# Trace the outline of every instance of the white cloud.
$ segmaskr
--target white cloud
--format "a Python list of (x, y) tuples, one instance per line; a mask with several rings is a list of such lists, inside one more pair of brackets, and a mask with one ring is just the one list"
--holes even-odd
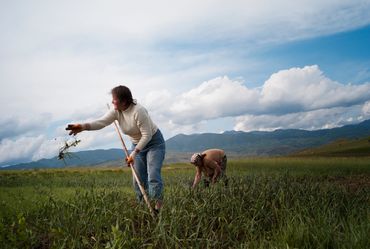
[(362, 112), (365, 117), (370, 117), (370, 101), (369, 101), (365, 102), (365, 103), (362, 108)]
[(258, 92), (255, 90), (251, 90), (243, 86), (242, 82), (230, 80), (227, 76), (219, 77), (203, 83), (198, 87), (193, 89), (174, 98), (174, 101), (167, 111), (171, 114), (171, 119), (175, 122), (188, 124), (196, 122), (198, 120), (219, 118), (220, 117), (240, 115), (245, 111), (246, 107), (249, 108), (258, 100)]
[[(229, 2), (224, 0), (188, 1), (176, 1), (160, 0), (152, 3), (147, 1), (80, 1), (67, 1), (59, 2), (41, 1), (33, 2), (13, 1), (3, 5), (1, 13), (2, 29), (9, 30), (5, 27), (12, 27), (14, 36), (7, 35), (5, 39), (15, 41), (7, 46), (11, 46), (21, 43), (17, 38), (28, 36), (33, 38), (30, 43), (39, 43), (46, 45), (60, 41), (65, 42), (69, 39), (80, 39), (87, 38), (98, 44), (102, 41), (108, 41), (112, 44), (119, 44), (122, 40), (134, 43), (154, 43), (160, 40), (172, 40), (178, 37), (187, 42), (193, 40), (197, 34), (197, 41), (235, 39), (240, 36), (249, 37), (256, 37), (263, 40), (291, 39), (295, 37), (310, 36), (316, 33), (329, 33), (364, 25), (368, 23), (369, 2), (365, 0), (344, 0), (340, 1), (330, 0), (306, 0), (302, 1), (280, 0), (271, 2), (250, 0)], [(48, 38), (41, 40), (43, 36)]]
[(171, 103), (172, 95), (168, 90), (164, 89), (165, 90), (156, 91), (152, 91), (146, 94), (145, 98), (143, 101), (144, 105), (147, 106), (147, 109), (153, 111), (155, 111), (164, 107)]
[(334, 81), (324, 76), (322, 71), (316, 65), (300, 68), (294, 68), (280, 71), (272, 75), (265, 83), (262, 88), (260, 103), (265, 111), (270, 113), (279, 112), (284, 113), (314, 110), (339, 106), (349, 106), (361, 103), (369, 99), (370, 87), (370, 83), (366, 83), (361, 85), (344, 85)]
[[(48, 155), (55, 137), (63, 137), (63, 131), (60, 127), (52, 134), (56, 123), (82, 121), (100, 116), (106, 109), (106, 103), (111, 101), (109, 90), (118, 84), (125, 84), (131, 89), (135, 97), (147, 107), (165, 134), (188, 133), (206, 130), (210, 120), (243, 115), (273, 115), (349, 106), (367, 101), (369, 83), (355, 86), (343, 85), (325, 77), (319, 69), (314, 67), (292, 69), (276, 73), (261, 88), (247, 87), (245, 82), (236, 78), (241, 74), (266, 75), (265, 62), (250, 57), (257, 49), (290, 41), (332, 34), (361, 27), (370, 23), (370, 4), (368, 0), (315, 0), (293, 1), (289, 0), (267, 1), (248, 0), (244, 1), (176, 1), (160, 0), (153, 2), (141, 1), (50, 1), (40, 0), (27, 2), (14, 0), (3, 2), (0, 11), (0, 30), (2, 37), (0, 44), (0, 110), (0, 137), (3, 149), (18, 146), (28, 158)], [(85, 135), (81, 148), (90, 148), (110, 145), (114, 135), (103, 132)], [(28, 149), (20, 144), (26, 135), (31, 140)], [(259, 82), (251, 82), (256, 86)]]
[(17, 116), (3, 117), (0, 121), (0, 141), (5, 138), (16, 137), (19, 135), (28, 135), (36, 134), (43, 130), (52, 116), (49, 114), (42, 114), (31, 117), (15, 117)]
[[(65, 131), (65, 126), (61, 126), (56, 129), (54, 138), (48, 138), (46, 134), (35, 136), (24, 136), (10, 139), (6, 138), (0, 141), (0, 165), (9, 165), (22, 162), (36, 161), (43, 158), (51, 158), (57, 156), (60, 150), (66, 142), (70, 143), (74, 141), (73, 137), (68, 136), (68, 131)], [(91, 132), (82, 132), (75, 138), (81, 140), (78, 146), (70, 148), (69, 152), (84, 150), (100, 149), (107, 148), (122, 148), (118, 135), (113, 127), (108, 127), (102, 130)], [(126, 135), (124, 137), (125, 143), (128, 149), (131, 149), (131, 143)], [(122, 156), (125, 154), (122, 151)]]
[[(295, 1), (282, 0), (270, 2), (242, 1), (192, 1), (177, 2), (167, 1), (145, 2), (146, 7), (142, 8), (144, 2), (120, 1), (71, 1), (53, 2), (40, 0), (35, 2), (12, 1), (3, 4), (0, 13), (0, 29), (2, 36), (0, 43), (0, 79), (2, 90), (0, 94), (0, 104), (5, 106), (12, 102), (11, 112), (23, 115), (39, 113), (52, 113), (53, 118), (67, 118), (71, 111), (87, 110), (95, 102), (97, 106), (105, 106), (110, 97), (104, 93), (119, 83), (129, 85), (138, 99), (143, 99), (147, 92), (164, 89), (176, 94), (204, 80), (212, 78), (216, 75), (228, 75), (255, 67), (256, 62), (246, 61), (241, 62), (236, 59), (241, 52), (239, 46), (232, 50), (233, 44), (243, 44), (243, 49), (254, 51), (259, 44), (278, 43), (348, 30), (368, 24), (370, 5), (366, 0), (352, 1), (348, 0), (340, 1), (327, 0)], [(0, 116), (6, 114), (10, 110), (0, 109)]]
[(43, 142), (45, 139), (45, 137), (41, 135), (40, 136), (34, 137), (22, 137), (16, 140), (6, 139), (1, 140), (0, 145), (0, 163), (5, 163), (10, 162), (16, 160), (26, 160), (32, 157), (34, 153), (40, 146)]
[[(197, 87), (177, 96), (172, 97), (172, 103), (169, 103), (168, 97), (170, 94), (166, 93), (166, 105), (158, 108), (157, 113), (165, 117), (173, 123), (180, 125), (187, 125), (196, 124), (201, 121), (226, 117), (234, 117), (242, 115), (284, 115), (292, 113), (300, 113), (325, 109), (344, 107), (349, 107), (363, 103), (370, 98), (370, 83), (365, 83), (361, 85), (344, 85), (334, 81), (324, 76), (323, 72), (316, 65), (299, 68), (294, 68), (277, 72), (270, 77), (261, 88), (248, 89), (241, 80), (232, 80), (227, 77), (219, 77), (203, 83)], [(316, 127), (323, 127), (320, 124)], [(272, 128), (276, 126), (269, 126)]]
[(348, 107), (339, 107), (327, 109), (322, 109), (311, 111), (285, 114), (281, 115), (246, 115), (235, 118), (235, 124), (234, 129), (241, 131), (253, 131), (257, 130), (264, 131), (270, 131), (278, 129), (303, 129), (308, 130), (327, 129), (362, 121), (365, 119), (361, 114), (361, 106), (359, 105)]
[[(235, 118), (234, 129), (247, 131), (256, 130), (272, 130), (282, 128), (298, 128), (311, 130), (315, 129), (330, 128), (361, 121), (370, 117), (370, 83), (365, 83), (361, 85), (344, 85), (333, 81), (325, 76), (317, 66), (308, 66), (301, 68), (294, 68), (277, 72), (270, 77), (262, 87), (250, 89), (239, 79), (231, 79), (226, 76), (203, 82), (199, 86), (177, 95), (166, 89), (147, 92), (142, 102), (148, 109), (152, 118), (158, 125), (167, 138), (180, 133), (209, 132), (206, 128), (212, 125), (213, 120), (223, 120), (227, 124), (231, 116)], [(102, 105), (98, 108), (93, 106), (87, 110), (77, 109), (70, 114), (69, 120), (55, 128), (54, 133), (50, 130), (54, 125), (47, 122), (50, 116), (32, 120), (13, 119), (10, 125), (5, 125), (9, 138), (1, 139), (0, 152), (0, 164), (4, 164), (21, 159), (26, 160), (35, 160), (56, 155), (60, 147), (68, 137), (65, 127), (67, 123), (85, 122), (99, 117), (107, 111)], [(122, 147), (114, 127), (107, 127), (101, 131), (85, 132), (77, 136), (82, 141), (75, 150), (84, 150), (102, 148)], [(17, 127), (15, 134), (10, 134), (12, 126)], [(131, 142), (125, 137), (127, 147), (130, 148)]]

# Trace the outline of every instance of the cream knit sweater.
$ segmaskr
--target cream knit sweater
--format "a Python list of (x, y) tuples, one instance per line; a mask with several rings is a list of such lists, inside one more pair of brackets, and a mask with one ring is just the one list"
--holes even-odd
[(127, 110), (123, 111), (111, 110), (104, 115), (100, 118), (94, 121), (89, 123), (90, 127), (90, 130), (96, 130), (101, 129), (109, 125), (114, 121), (117, 120), (121, 129), (123, 133), (129, 136), (134, 144), (137, 144), (136, 149), (142, 150), (146, 146), (158, 129), (151, 119), (147, 111), (144, 107), (139, 104), (131, 104)]

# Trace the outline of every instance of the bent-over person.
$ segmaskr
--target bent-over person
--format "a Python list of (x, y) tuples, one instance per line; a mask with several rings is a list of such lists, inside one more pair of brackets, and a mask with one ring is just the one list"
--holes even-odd
[(219, 179), (223, 179), (226, 186), (227, 184), (226, 169), (227, 161), (227, 157), (224, 151), (220, 149), (209, 149), (200, 153), (196, 153), (192, 155), (191, 159), (191, 163), (196, 166), (196, 172), (194, 181), (192, 186), (193, 188), (201, 181), (202, 173), (205, 177), (205, 183), (207, 187), (211, 183), (216, 183)]

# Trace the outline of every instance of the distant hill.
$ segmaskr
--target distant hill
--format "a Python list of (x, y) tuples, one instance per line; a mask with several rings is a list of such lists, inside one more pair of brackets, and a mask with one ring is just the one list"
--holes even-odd
[[(351, 140), (370, 136), (370, 120), (366, 120), (358, 124), (345, 126), (337, 128), (311, 131), (295, 129), (279, 130), (267, 132), (252, 131), (254, 132), (228, 131), (221, 134), (210, 133), (186, 135), (182, 134), (174, 136), (166, 141), (166, 147), (167, 149), (165, 163), (187, 162), (193, 152), (198, 152), (210, 148), (220, 148), (225, 150), (230, 157), (251, 156), (268, 156), (287, 155), (310, 148), (321, 146), (339, 139)], [(115, 166), (123, 164), (124, 153), (122, 149), (110, 149), (108, 150), (101, 150), (83, 151), (72, 153), (72, 157), (66, 159), (66, 165), (55, 157), (51, 159), (44, 159), (34, 162), (18, 164), (4, 168), (2, 169), (13, 169), (52, 168), (82, 166)]]
[(365, 138), (349, 140), (345, 139), (340, 139), (330, 143), (314, 148), (307, 149), (296, 153), (292, 154), (292, 156), (296, 156), (311, 157), (315, 156), (326, 157), (370, 157), (370, 137), (365, 137)]
[(21, 169), (44, 168), (60, 168), (64, 167), (85, 166), (92, 166), (105, 164), (110, 165), (109, 162), (112, 161), (117, 161), (117, 165), (119, 165), (119, 161), (116, 160), (121, 160), (123, 165), (124, 153), (122, 149), (110, 149), (106, 150), (97, 150), (83, 151), (70, 153), (70, 157), (66, 157), (64, 162), (63, 160), (59, 160), (55, 157), (50, 159), (42, 159), (34, 162), (24, 163), (18, 164), (3, 168), (4, 169)]
[(251, 132), (241, 132), (231, 131), (220, 134), (210, 133), (186, 135), (182, 134), (172, 137), (166, 141), (167, 150), (179, 152), (193, 152), (215, 147), (224, 149), (228, 152), (250, 156), (261, 156), (284, 155), (290, 154), (307, 148), (319, 146), (341, 138), (344, 139), (351, 139), (358, 138), (370, 135), (370, 120), (366, 120), (358, 124), (345, 126), (337, 128), (312, 131), (302, 130), (296, 129), (278, 130), (271, 132), (261, 132), (257, 131)]

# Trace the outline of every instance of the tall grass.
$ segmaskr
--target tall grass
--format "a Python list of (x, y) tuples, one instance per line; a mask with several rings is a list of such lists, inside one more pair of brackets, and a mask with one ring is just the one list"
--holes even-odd
[[(33, 172), (5, 172), (0, 174), (1, 219), (0, 234), (1, 248), (366, 248), (370, 243), (370, 197), (368, 184), (356, 181), (361, 178), (370, 179), (370, 167), (369, 160), (363, 159), (356, 162), (336, 159), (323, 159), (311, 160), (274, 158), (276, 159), (253, 159), (230, 162), (228, 166), (229, 184), (225, 187), (221, 182), (209, 188), (202, 187), (192, 190), (190, 186), (195, 172), (192, 166), (178, 164), (165, 168), (163, 172), (165, 183), (165, 205), (158, 217), (153, 219), (144, 204), (137, 203), (130, 187), (132, 175), (126, 170), (58, 171), (54, 170)], [(358, 184), (355, 189), (351, 187), (354, 182)], [(13, 204), (19, 205), (14, 209)]]

